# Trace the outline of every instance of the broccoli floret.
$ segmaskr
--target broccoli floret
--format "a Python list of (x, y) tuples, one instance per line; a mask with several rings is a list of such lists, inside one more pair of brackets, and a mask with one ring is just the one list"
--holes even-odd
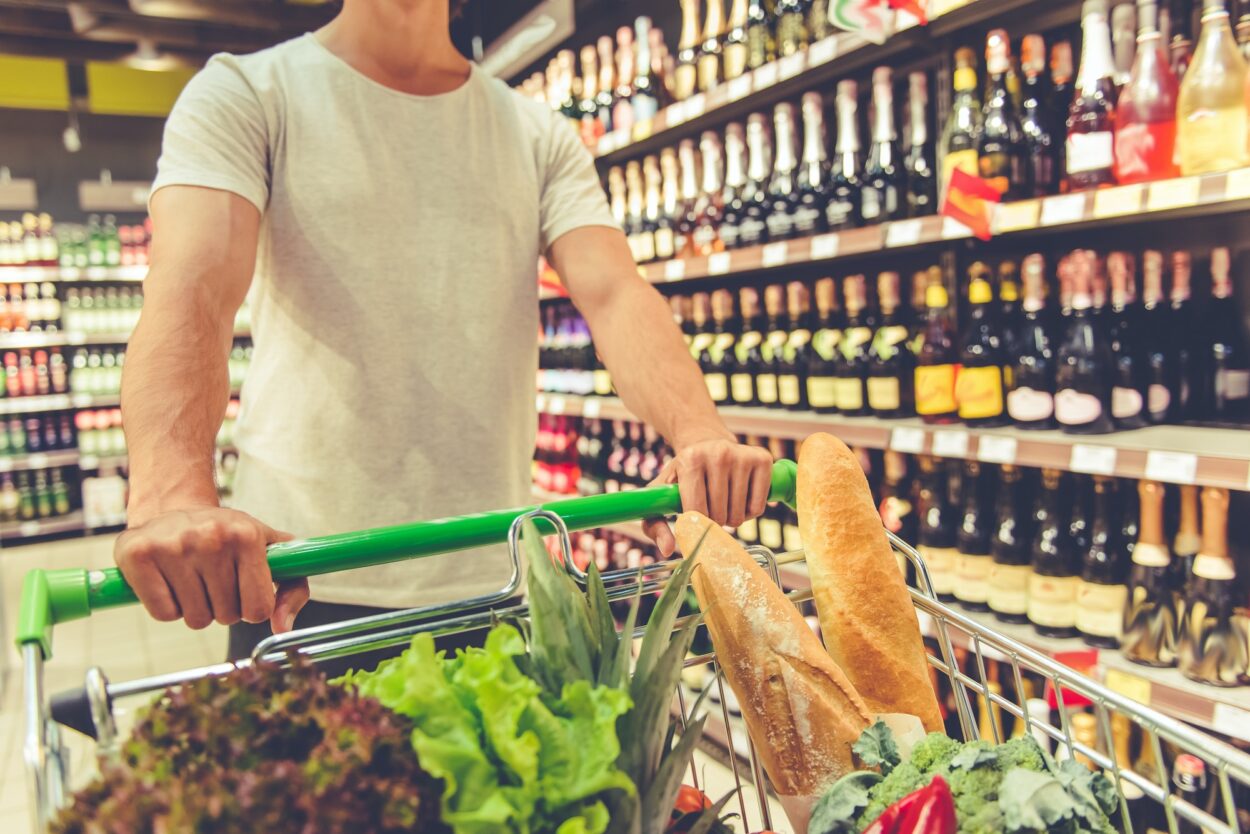
[(891, 773), (872, 789), (870, 802), (860, 816), (858, 824), (860, 830), (868, 826), (887, 808), (904, 797), (927, 784), (931, 778), (931, 774), (920, 771), (913, 761), (907, 761), (894, 768)]
[(1020, 768), (1037, 772), (1048, 772), (1043, 751), (1033, 737), (1026, 735), (1011, 739), (996, 748), (999, 756), (1000, 768), (1005, 772), (1014, 768)]
[(946, 764), (962, 749), (963, 745), (941, 733), (935, 732), (929, 734), (914, 747), (908, 760), (924, 773)]

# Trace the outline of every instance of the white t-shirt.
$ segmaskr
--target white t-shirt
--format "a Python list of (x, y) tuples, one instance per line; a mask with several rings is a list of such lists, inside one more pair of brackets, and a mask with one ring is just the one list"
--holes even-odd
[[(590, 157), (566, 119), (473, 68), (466, 83), (450, 93), (427, 97), (402, 93), (370, 80), (307, 35), (248, 56), (217, 55), (185, 88), (167, 122), (154, 191), (169, 185), (195, 185), (231, 191), (257, 205), (263, 215), (255, 278), (250, 293), (255, 353), (243, 390), (236, 435), (240, 456), (232, 505), (300, 538), (530, 504), (530, 465), (536, 429), (534, 405), (538, 323), (536, 265), (539, 254), (562, 234), (586, 225), (615, 226)], [(465, 598), (499, 589), (510, 574), (505, 547), (321, 576), (312, 581), (314, 599), (399, 608)]]

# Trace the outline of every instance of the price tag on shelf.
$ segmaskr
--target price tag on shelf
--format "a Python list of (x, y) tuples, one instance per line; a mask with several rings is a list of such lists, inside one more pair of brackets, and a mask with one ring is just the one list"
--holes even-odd
[(38, 535), (41, 530), (41, 525), (36, 521), (27, 521), (20, 524), (18, 530), (20, 536), (28, 538)]
[(10, 472), (12, 469), (12, 462), (9, 458), (5, 457), (0, 457), (0, 472)]
[(1250, 741), (1250, 711), (1228, 704), (1217, 702), (1213, 705), (1212, 727), (1218, 732), (1237, 738), (1243, 741)]
[(1152, 212), (1193, 206), (1197, 204), (1200, 186), (1200, 179), (1194, 176), (1157, 181), (1150, 184), (1147, 194), (1147, 210)]
[(915, 427), (895, 427), (891, 432), (889, 444), (889, 449), (906, 454), (923, 454), (925, 434), (924, 429)]
[(763, 65), (753, 72), (754, 90), (762, 90), (772, 86), (777, 82), (779, 69), (777, 62), (772, 62)]
[(1226, 177), (1225, 200), (1250, 199), (1250, 168), (1241, 168), (1227, 172)]
[(889, 223), (886, 230), (885, 247), (890, 248), (915, 245), (920, 242), (922, 227), (922, 222), (918, 218), (909, 220), (897, 221)]
[(727, 252), (718, 252), (709, 256), (707, 269), (708, 275), (721, 275), (729, 272), (731, 264), (731, 253)]
[(632, 141), (637, 142), (648, 139), (652, 134), (652, 119), (647, 119), (634, 123), (631, 133)]
[(839, 248), (839, 233), (828, 233), (813, 237), (810, 241), (810, 256), (812, 260), (830, 259), (837, 256)]
[(1042, 200), (1041, 216), (1040, 223), (1045, 226), (1075, 223), (1084, 219), (1086, 194), (1082, 192), (1078, 193), (1048, 197)]
[(602, 402), (598, 397), (588, 397), (583, 400), (582, 407), (582, 416), (589, 419), (594, 419), (598, 418), (601, 412)]
[(808, 67), (814, 67), (829, 62), (837, 56), (839, 51), (839, 36), (833, 35), (813, 43), (808, 50)]
[(662, 118), (664, 123), (667, 128), (671, 128), (684, 123), (688, 119), (687, 114), (687, 108), (690, 100), (673, 103), (659, 113), (658, 118)]
[(108, 272), (106, 268), (98, 266), (93, 267), (88, 267), (85, 271), (85, 277), (89, 280), (105, 280), (108, 276)]
[(684, 279), (686, 263), (684, 259), (676, 259), (665, 262), (664, 267), (664, 279), (667, 281), (675, 281)]
[(1152, 687), (1150, 681), (1117, 669), (1108, 669), (1104, 681), (1107, 688), (1144, 705), (1150, 705)]
[(706, 97), (704, 93), (698, 93), (684, 101), (683, 112), (684, 120), (691, 120), (699, 117), (704, 114), (706, 107)]
[(1140, 184), (1133, 184), (1118, 187), (1098, 189), (1094, 195), (1093, 218), (1099, 218), (1114, 217), (1137, 213), (1141, 208), (1144, 186)]
[(27, 456), (28, 467), (32, 469), (37, 469), (46, 467), (48, 464), (48, 458), (46, 454), (42, 453), (34, 453)]
[(1036, 200), (1019, 201), (999, 204), (995, 213), (995, 227), (997, 232), (1001, 233), (1033, 228), (1037, 226), (1042, 201)]
[(66, 333), (65, 340), (66, 344), (71, 345), (81, 345), (86, 343), (86, 334), (79, 332)]
[(559, 416), (564, 414), (566, 410), (566, 402), (564, 397), (560, 396), (555, 396), (550, 399), (548, 403), (548, 413)]
[(1114, 447), (1082, 444), (1076, 443), (1071, 448), (1068, 469), (1073, 472), (1102, 475), (1114, 475), (1117, 459), (1117, 451)]
[(80, 458), (79, 465), (81, 470), (91, 470), (98, 469), (99, 465), (99, 457), (88, 455)]
[(546, 397), (543, 393), (536, 396), (536, 411), (543, 414), (546, 410)]
[(972, 236), (972, 231), (968, 226), (952, 217), (944, 216), (942, 222), (941, 236), (943, 240), (966, 238)]
[(980, 461), (1008, 465), (1014, 464), (1016, 460), (1018, 444), (1016, 438), (997, 435), (981, 435), (978, 440), (977, 456)]
[(943, 457), (962, 458), (967, 456), (969, 441), (969, 437), (967, 431), (936, 430), (933, 437), (932, 451), (934, 455)]
[(781, 59), (778, 64), (778, 71), (780, 79), (785, 80), (794, 77), (803, 71), (805, 55), (804, 52), (798, 52)]
[(1152, 450), (1147, 453), (1145, 477), (1149, 479), (1173, 483), (1192, 484), (1196, 478), (1197, 456), (1189, 453), (1171, 452)]
[(83, 408), (90, 407), (94, 402), (93, 397), (89, 394), (73, 394), (70, 400), (74, 408)]
[(770, 268), (784, 265), (787, 259), (788, 245), (786, 241), (778, 241), (764, 246), (761, 255), (761, 263), (764, 268)]
[(752, 89), (752, 75), (748, 73), (733, 79), (727, 85), (728, 89), (727, 92), (728, 100), (732, 102), (740, 100), (749, 94)]

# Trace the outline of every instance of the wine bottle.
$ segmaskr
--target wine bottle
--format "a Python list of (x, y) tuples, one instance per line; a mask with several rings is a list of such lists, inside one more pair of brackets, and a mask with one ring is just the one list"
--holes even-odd
[(909, 116), (909, 145), (903, 164), (905, 174), (907, 213), (909, 217), (919, 217), (936, 213), (936, 176), (933, 149), (929, 139), (928, 124), (928, 79), (924, 72), (917, 71), (909, 74), (908, 112)]
[(681, 222), (680, 174), (677, 153), (672, 147), (661, 150), (659, 161), (661, 203), (654, 235), (655, 255), (657, 259), (666, 260), (673, 258), (677, 252), (678, 229)]
[(785, 240), (794, 236), (797, 189), (797, 170), (795, 118), (794, 106), (787, 102), (777, 104), (774, 113), (775, 156), (772, 174), (768, 188), (769, 203), (766, 223), (769, 240)]
[(726, 126), (725, 131), (724, 149), (726, 160), (725, 183), (721, 201), (722, 215), (719, 230), (719, 236), (726, 250), (736, 248), (740, 241), (739, 227), (744, 216), (746, 184), (746, 151), (742, 123), (734, 122)]
[(1029, 485), (1018, 466), (1005, 465), (1000, 468), (1000, 487), (997, 492), (996, 509), (996, 521), (991, 540), (991, 552), (993, 560), (988, 579), (988, 605), (998, 619), (1005, 622), (1024, 623), (1028, 621), (1027, 612), (1029, 578), (1032, 571), (1031, 558), (1031, 536), (1027, 498)]
[(1193, 485), (1181, 485), (1179, 489), (1180, 494), (1178, 526), (1172, 545), (1172, 558), (1170, 562), (1170, 582), (1176, 605), (1178, 623), (1182, 620), (1188, 585), (1193, 573), (1194, 561), (1202, 546), (1203, 539), (1199, 531), (1199, 501), (1198, 488)]
[(693, 254), (696, 246), (695, 235), (698, 218), (697, 208), (699, 196), (700, 162), (694, 139), (683, 139), (678, 146), (678, 158), (681, 170), (681, 199), (680, 216), (675, 237), (675, 255), (679, 258), (687, 258)]
[(955, 596), (962, 606), (972, 611), (988, 611), (989, 577), (993, 562), (990, 545), (991, 539), (991, 522), (985, 504), (985, 497), (992, 492), (989, 472), (983, 472), (980, 463), (968, 460), (964, 465), (964, 473), (962, 481), (963, 503), (960, 526), (956, 535), (957, 551)]
[(1129, 81), (1135, 60), (1137, 27), (1137, 11), (1133, 3), (1126, 2), (1114, 5), (1111, 12), (1111, 35), (1114, 71), (1113, 82), (1118, 96)]
[(837, 358), (840, 354), (839, 345), (842, 335), (836, 302), (835, 279), (826, 277), (818, 280), (814, 288), (817, 316), (812, 342), (812, 354), (807, 379), (807, 394), (809, 406), (818, 413), (832, 413), (837, 411), (836, 384), (836, 374)]
[(598, 109), (598, 118), (602, 125), (605, 132), (613, 130), (617, 126), (611, 121), (615, 102), (616, 83), (615, 64), (612, 38), (608, 34), (599, 38), (597, 42), (599, 73), (599, 79), (597, 87), (596, 102)]
[[(953, 601), (958, 578), (956, 572), (957, 552), (955, 546), (955, 512), (949, 501), (944, 471), (933, 456), (922, 455), (919, 460), (922, 475), (919, 497), (920, 514), (917, 551), (927, 570), (933, 592), (944, 602)], [(919, 583), (923, 592), (923, 583)]]
[(694, 94), (698, 85), (699, 50), (701, 45), (699, 34), (700, 12), (700, 0), (681, 0), (682, 27), (679, 40), (674, 80), (674, 95), (680, 102)]
[(977, 80), (975, 67), (976, 59), (973, 49), (965, 47), (955, 51), (955, 69), (953, 75), (954, 97), (944, 130), (942, 142), (943, 151), (941, 201), (945, 200), (953, 170), (957, 168), (973, 176), (978, 175), (977, 144), (981, 128), (981, 109), (976, 97)]
[(968, 425), (984, 427), (1003, 425), (1008, 421), (1004, 405), (1003, 356), (988, 269), (984, 263), (976, 262), (969, 268), (969, 316), (960, 338), (960, 368), (957, 375), (955, 395), (960, 419)]
[(1250, 156), (1247, 152), (1248, 118), (1244, 94), (1247, 66), (1233, 37), (1223, 0), (1204, 0), (1199, 40), (1187, 70), (1182, 73), (1177, 109), (1179, 166), (1182, 174), (1187, 175), (1232, 169), (1250, 164)]
[(657, 240), (660, 235), (660, 228), (662, 216), (661, 183), (662, 179), (658, 157), (649, 154), (643, 161), (644, 201), (643, 224), (643, 232), (646, 238), (644, 245), (643, 261), (655, 260), (659, 255), (659, 246)]
[(735, 354), (734, 350), (735, 336), (733, 324), (733, 295), (727, 290), (721, 289), (713, 292), (711, 298), (714, 327), (714, 338), (700, 357), (700, 362), (709, 394), (714, 403), (719, 406), (729, 402), (729, 378), (734, 369)]
[(831, 232), (858, 226), (861, 221), (861, 182), (859, 178), (859, 152), (860, 148), (857, 115), (857, 84), (850, 80), (843, 80), (838, 83), (835, 102), (838, 116), (838, 139), (836, 145), (829, 198), (825, 207), (826, 226)]
[(1218, 247), (1212, 250), (1210, 261), (1211, 283), (1211, 299), (1205, 319), (1208, 334), (1205, 361), (1209, 368), (1206, 378), (1203, 413), (1209, 419), (1224, 423), (1243, 423), (1250, 419), (1250, 356), (1241, 327), (1241, 320), (1232, 288), (1229, 251), (1227, 247)]
[(614, 130), (627, 131), (631, 129), (635, 121), (632, 100), (635, 69), (633, 37), (633, 30), (627, 26), (618, 27), (616, 35), (616, 60), (617, 64), (616, 79), (617, 85), (613, 103), (612, 122)]
[(1139, 538), (1134, 548), (1130, 573), (1128, 600), (1125, 610), (1121, 651), (1128, 660), (1148, 666), (1164, 667), (1176, 665), (1177, 622), (1171, 577), (1170, 556), (1164, 537), (1163, 518), (1164, 489), (1161, 483), (1142, 479), (1138, 485), (1140, 508)]
[(1178, 668), (1187, 678), (1216, 686), (1235, 686), (1239, 684), (1250, 660), (1244, 636), (1240, 636), (1232, 621), (1237, 598), (1235, 565), (1228, 552), (1227, 534), (1229, 494), (1226, 489), (1207, 487), (1202, 490), (1202, 545), (1194, 561), (1183, 614), (1180, 621), (1178, 648)]
[[(1148, 832), (1145, 817), (1153, 801), (1146, 798), (1143, 790), (1134, 783), (1122, 777), (1118, 781), (1118, 793), (1124, 804), (1123, 811), (1117, 811), (1118, 819), (1113, 815), (1111, 822), (1115, 830), (1136, 831)], [(1133, 771), (1133, 761), (1131, 753), (1131, 744), (1134, 726), (1132, 719), (1124, 713), (1114, 712), (1110, 719), (1114, 755), (1118, 771), (1122, 773)], [(1124, 817), (1128, 817), (1129, 823), (1125, 824)], [(1113, 777), (1108, 773), (1108, 779)]]
[(1197, 410), (1198, 401), (1196, 383), (1200, 380), (1199, 351), (1197, 343), (1195, 312), (1191, 304), (1192, 286), (1192, 261), (1189, 251), (1179, 250), (1172, 253), (1172, 276), (1169, 318), (1172, 356), (1174, 365), (1170, 418), (1172, 422), (1195, 419), (1199, 416)]
[(1076, 83), (1076, 95), (1069, 108), (1066, 122), (1067, 130), (1065, 169), (1067, 185), (1070, 191), (1114, 184), (1114, 144), (1113, 140), (1115, 95), (1112, 77), (1114, 70), (1112, 59), (1106, 0), (1085, 0), (1082, 9), (1083, 42), (1081, 60)]
[(690, 314), (688, 319), (691, 325), (691, 332), (689, 344), (691, 355), (700, 365), (702, 371), (703, 369), (701, 358), (715, 340), (715, 335), (712, 329), (712, 321), (710, 296), (706, 293), (696, 293), (691, 298)]
[[(881, 491), (882, 499), (879, 505), (879, 513), (885, 528), (907, 542), (915, 542), (918, 529), (918, 514), (916, 506), (912, 499), (912, 492), (908, 477), (908, 458), (895, 450), (886, 450), (883, 455), (884, 476)], [(909, 577), (908, 560), (902, 553), (896, 551), (895, 556), (901, 573), (905, 580)]]
[(698, 82), (699, 90), (706, 91), (717, 85), (723, 78), (721, 67), (722, 42), (725, 32), (726, 24), (723, 0), (708, 0), (706, 17), (698, 61)]
[(807, 396), (807, 371), (811, 361), (811, 338), (810, 305), (806, 286), (802, 282), (794, 281), (787, 285), (787, 309), (789, 320), (789, 336), (783, 350), (778, 376), (778, 397), (780, 405), (791, 410), (805, 410), (809, 406)]
[(1176, 117), (1178, 83), (1164, 52), (1157, 26), (1157, 10), (1153, 0), (1138, 0), (1139, 25), (1136, 54), (1130, 75), (1120, 94), (1116, 109), (1115, 150), (1115, 174), (1119, 183), (1135, 183), (1178, 176), (1179, 171), (1175, 163)]
[(724, 166), (720, 134), (709, 130), (702, 133), (700, 145), (703, 179), (695, 210), (697, 215), (693, 236), (693, 255), (704, 256), (724, 250), (724, 244), (717, 232), (722, 219), (722, 183)]
[(812, 43), (830, 36), (836, 31), (829, 19), (829, 7), (828, 0), (811, 0), (808, 13), (808, 29)]
[(1004, 390), (1009, 390), (1012, 383), (1013, 366), (1012, 359), (1016, 353), (1021, 321), (1020, 286), (1018, 278), (1018, 267), (1014, 260), (1001, 260), (998, 267), (997, 295), (998, 299), (998, 320), (1001, 348), (1004, 361), (1003, 373), (1004, 379)]
[[(557, 108), (565, 117), (575, 122), (580, 121), (579, 86), (581, 81), (576, 75), (574, 52), (570, 49), (564, 49), (557, 52), (556, 65), (560, 81)], [(107, 265), (115, 265), (114, 258), (119, 262), (119, 256), (113, 256), (109, 254), (116, 237), (116, 231), (112, 224), (111, 215), (105, 215), (106, 229), (104, 242)]]
[(776, 56), (772, 25), (772, 20), (766, 0), (749, 0), (747, 30), (747, 67), (752, 70), (774, 60)]
[(768, 188), (772, 159), (771, 145), (766, 118), (763, 114), (755, 113), (748, 118), (746, 136), (748, 155), (747, 181), (744, 189), (743, 204), (738, 223), (738, 242), (740, 246), (758, 245), (767, 241), (767, 220), (770, 202)]
[(887, 271), (878, 275), (878, 298), (882, 319), (870, 345), (867, 384), (868, 403), (872, 413), (881, 418), (894, 418), (915, 415), (913, 390), (914, 374), (914, 357), (907, 343), (909, 332), (900, 303), (900, 278), (897, 272)]
[(1131, 564), (1131, 555), (1118, 538), (1118, 531), (1113, 522), (1114, 481), (1104, 476), (1094, 476), (1094, 516), (1090, 534), (1090, 547), (1084, 554), (1081, 576), (1077, 592), (1077, 628), (1085, 642), (1096, 647), (1117, 648), (1119, 644), (1125, 606), (1128, 598), (1127, 580)]
[(592, 45), (586, 45), (579, 51), (583, 76), (582, 89), (582, 96), (579, 102), (579, 132), (584, 143), (591, 148), (605, 132), (605, 128), (599, 117), (598, 93), (599, 73), (596, 48)]
[(1114, 363), (1114, 375), (1112, 391), (1112, 415), (1119, 430), (1137, 429), (1147, 425), (1146, 408), (1147, 384), (1139, 342), (1138, 313), (1135, 302), (1134, 257), (1126, 252), (1111, 252), (1107, 258), (1107, 269), (1110, 277), (1111, 297), (1110, 326), (1108, 332)]
[(649, 35), (652, 27), (650, 17), (640, 16), (635, 21), (635, 33), (636, 55), (632, 102), (634, 113), (634, 120), (638, 122), (648, 121), (654, 117), (659, 110), (662, 87), (660, 79), (653, 72)]
[(1240, 51), (1243, 57), (1250, 61), (1250, 13), (1243, 13), (1238, 19), (1235, 28), (1235, 37)]
[(1031, 550), (1032, 573), (1029, 581), (1027, 614), (1036, 631), (1046, 637), (1066, 638), (1076, 636), (1076, 597), (1080, 558), (1074, 552), (1061, 511), (1063, 504), (1060, 497), (1061, 475), (1056, 469), (1042, 469), (1043, 488), (1035, 518), (1037, 522)]
[(1142, 344), (1144, 368), (1146, 379), (1146, 418), (1152, 424), (1166, 423), (1172, 410), (1172, 396), (1174, 369), (1175, 364), (1169, 336), (1170, 322), (1170, 309), (1165, 302), (1163, 286), (1163, 254), (1156, 250), (1146, 250), (1142, 257), (1142, 301)]
[(740, 76), (746, 71), (749, 53), (747, 32), (748, 18), (748, 0), (734, 0), (730, 11), (727, 30), (722, 51), (724, 81), (730, 81)]
[(761, 368), (756, 377), (756, 396), (760, 405), (771, 408), (779, 407), (778, 373), (784, 347), (789, 335), (784, 327), (784, 291), (781, 285), (770, 285), (765, 290), (764, 296), (767, 319), (767, 331), (761, 347)]
[(1064, 337), (1057, 350), (1055, 418), (1065, 432), (1075, 434), (1098, 434), (1115, 431), (1115, 424), (1111, 416), (1111, 396), (1113, 363), (1109, 340), (1092, 313), (1093, 252), (1079, 251), (1073, 254), (1071, 314)]
[(1050, 96), (1044, 71), (1046, 62), (1045, 45), (1039, 34), (1028, 34), (1023, 40), (1021, 50), (1021, 68), (1024, 74), (1021, 111), (1021, 126), (1025, 147), (1027, 177), (1029, 184), (1028, 197), (1038, 197), (1056, 193), (1061, 166), (1059, 156), (1062, 144), (1056, 136), (1058, 123), (1053, 120), (1053, 111), (1048, 103)]
[(982, 112), (982, 126), (978, 137), (977, 154), (980, 177), (1001, 193), (1003, 200), (1015, 200), (1030, 195), (1026, 151), (1021, 126), (1007, 82), (1008, 73), (1011, 67), (1010, 41), (1005, 30), (995, 29), (986, 36), (986, 64), (988, 80)]
[(812, 91), (804, 94), (801, 104), (804, 136), (801, 160), (797, 176), (797, 193), (794, 198), (793, 215), (794, 232), (798, 235), (809, 235), (825, 230), (825, 205), (830, 191), (829, 168), (826, 151), (826, 138), (823, 114), (823, 100), (820, 93)]
[(758, 291), (751, 287), (744, 287), (740, 291), (741, 330), (735, 345), (735, 367), (730, 377), (731, 398), (735, 405), (752, 406), (760, 404), (756, 391), (756, 378), (764, 363), (762, 349), (764, 335), (760, 328), (760, 311)]
[(631, 253), (634, 253), (636, 245), (630, 236), (628, 209), (628, 201), (624, 168), (620, 166), (613, 166), (609, 169), (608, 177), (609, 207), (615, 221), (626, 234)]
[[(1189, 753), (1180, 753), (1174, 761), (1172, 783), (1176, 797), (1199, 809), (1207, 810), (1215, 791), (1208, 779), (1205, 762), (1197, 756)], [(1183, 817), (1177, 815), (1176, 834), (1203, 834), (1205, 829)]]
[(905, 214), (906, 207), (902, 193), (905, 185), (894, 122), (892, 78), (891, 68), (882, 66), (874, 69), (873, 76), (872, 140), (864, 170), (860, 201), (860, 212), (863, 223), (878, 223), (898, 218)]
[(654, 258), (654, 237), (645, 229), (644, 214), (644, 193), (641, 166), (638, 160), (632, 160), (626, 164), (625, 175), (627, 212), (625, 229), (628, 243), (635, 262), (641, 263)]
[(959, 358), (954, 343), (953, 329), (949, 317), (949, 299), (940, 270), (935, 269), (930, 272), (926, 294), (926, 306), (924, 336), (918, 353), (914, 384), (916, 411), (925, 423), (936, 424), (952, 423), (957, 419), (956, 382)]
[(666, 45), (663, 32), (658, 26), (650, 26), (647, 37), (649, 47), (651, 76), (653, 80), (658, 110), (667, 107), (676, 101), (673, 93), (675, 62)]
[(1054, 427), (1054, 386), (1055, 360), (1052, 340), (1053, 318), (1046, 304), (1045, 262), (1041, 254), (1031, 254), (1022, 261), (1023, 271), (1023, 321), (1014, 353), (1010, 358), (1011, 378), (1006, 404), (1008, 414), (1018, 427), (1028, 429), (1049, 429)]
[(806, 18), (806, 7), (808, 3), (804, 0), (777, 0), (774, 11), (776, 22), (776, 37), (777, 49), (780, 56), (792, 55), (806, 48), (809, 40)]
[(848, 416), (861, 416), (869, 413), (865, 392), (869, 360), (868, 351), (873, 333), (867, 318), (865, 277), (861, 274), (845, 277), (843, 284), (843, 298), (847, 320), (839, 346), (840, 353), (836, 370), (835, 390), (837, 410), (841, 413)]

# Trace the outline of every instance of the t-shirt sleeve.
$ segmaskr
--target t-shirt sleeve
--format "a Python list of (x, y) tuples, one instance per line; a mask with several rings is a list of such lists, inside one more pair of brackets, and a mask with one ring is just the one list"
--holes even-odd
[(270, 185), (268, 128), (262, 103), (232, 56), (216, 56), (184, 88), (166, 122), (157, 173), (152, 192), (169, 185), (200, 186), (234, 192), (251, 202), (263, 213), (267, 205)]
[(590, 154), (567, 119), (552, 111), (548, 131), (548, 151), (541, 196), (541, 251), (545, 252), (560, 236), (576, 228), (587, 226), (606, 226), (619, 229), (619, 225), (613, 217)]

